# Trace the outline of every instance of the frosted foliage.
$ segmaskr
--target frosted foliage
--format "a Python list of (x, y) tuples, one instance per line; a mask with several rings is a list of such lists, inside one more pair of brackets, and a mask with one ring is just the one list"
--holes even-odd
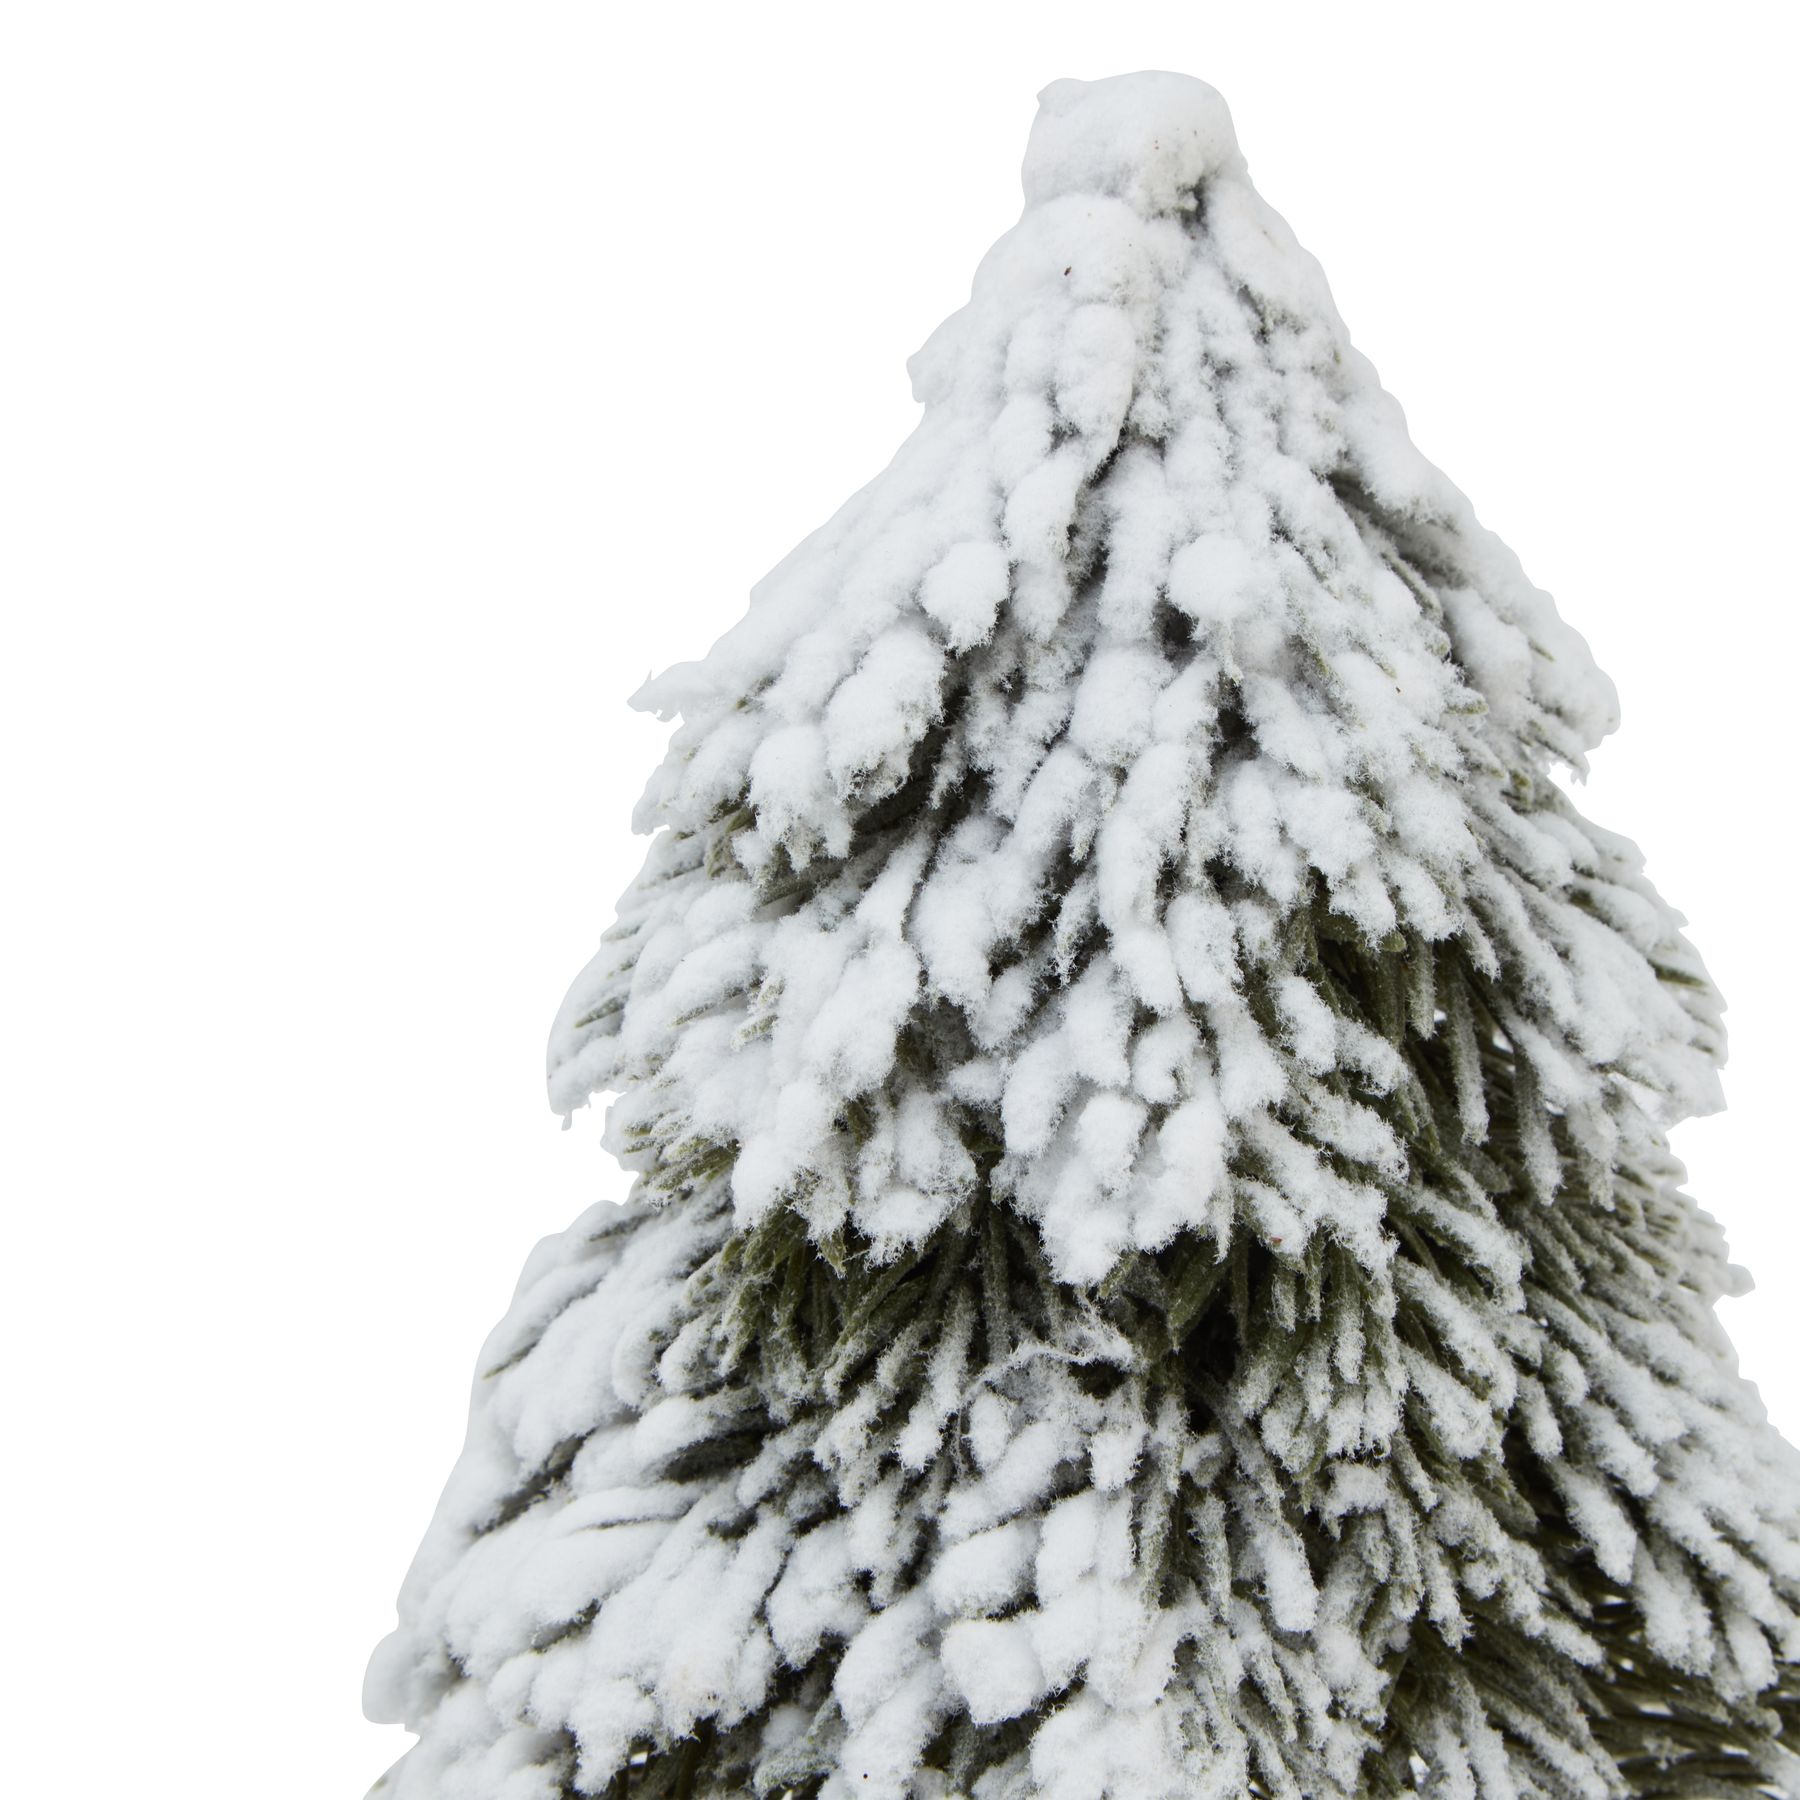
[(382, 1790), (397, 1800), (1341, 1800), (1411, 1791), (1445, 1800), (1621, 1800), (1629, 1794), (1800, 1793), (1800, 1459), (1771, 1431), (1712, 1314), (1742, 1280), (1666, 1149), (1667, 1123), (1716, 1102), (1720, 1001), (1630, 846), (1583, 821), (1557, 782), (1615, 722), (1614, 695), (1578, 637), (1407, 438), (1399, 411), (1346, 339), (1319, 270), (1250, 186), (1220, 99), (1184, 77), (1149, 75), (1047, 88), (1024, 166), (1025, 212), (911, 366), (925, 416), (892, 465), (762, 583), (745, 618), (704, 659), (652, 681), (643, 702), (682, 721), (640, 807), (648, 861), (554, 1027), (550, 1092), (565, 1115), (611, 1090), (606, 1139), (638, 1184), (538, 1249), (480, 1365), (468, 1440), (369, 1675), (368, 1708), (421, 1734)]
[[(1261, 1212), (1230, 1174), (1248, 1149), (1281, 1144), (1310, 1084), (1379, 1083), (1365, 1049), (1319, 1000), (1268, 1010), (1252, 1001), (1294, 961), (1290, 919), (1319, 904), (1372, 941), (1464, 942), (1513, 996), (1507, 1027), (1555, 1104), (1598, 1144), (1640, 1105), (1667, 1120), (1716, 1103), (1717, 1002), (1630, 846), (1582, 822), (1551, 780), (1613, 725), (1616, 699), (1579, 638), (1407, 438), (1400, 412), (1347, 339), (1318, 267), (1250, 186), (1221, 102), (1199, 85), (1171, 77), (1049, 88), (1026, 162), (1026, 212), (982, 262), (971, 298), (911, 363), (925, 417), (892, 465), (759, 585), (747, 616), (703, 659), (651, 681), (639, 703), (684, 719), (637, 815), (655, 842), (600, 951), (569, 992), (550, 1047), (552, 1103), (566, 1113), (613, 1087), (608, 1145), (657, 1186), (675, 1187), (693, 1142), (735, 1144), (732, 1190), (740, 1222), (798, 1204), (821, 1238), (852, 1223), (883, 1246), (919, 1241), (969, 1189), (963, 1142), (977, 1114), (1004, 1133), (998, 1187), (1039, 1226), (1062, 1275), (1095, 1280), (1120, 1254)], [(1288, 1154), (1287, 1229), (1342, 1229), (1370, 1262), (1382, 1255), (1376, 1194)], [(837, 1126), (853, 1104), (874, 1112), (877, 1148), (856, 1152)], [(1340, 1124), (1383, 1158), (1380, 1128), (1347, 1099)]]
[[(1569, 1665), (1559, 1703), (1578, 1710), (1580, 1673), (1599, 1656), (1587, 1623), (1571, 1617), (1531, 1521), (1495, 1517), (1490, 1459), (1509, 1413), (1544, 1444), (1594, 1446), (1591, 1474), (1553, 1457), (1576, 1528), (1612, 1579), (1641, 1596), (1653, 1649), (1735, 1693), (1751, 1693), (1800, 1648), (1799, 1466), (1727, 1366), (1709, 1308), (1729, 1275), (1705, 1223), (1647, 1192), (1606, 1225), (1612, 1260), (1586, 1296), (1589, 1323), (1550, 1300), (1468, 1197), (1461, 1229), (1486, 1283), (1475, 1301), (1417, 1269), (1375, 1285), (1365, 1312), (1295, 1368), (1275, 1341), (1216, 1400), (1216, 1423), (1201, 1430), (1145, 1376), (1130, 1348), (1078, 1302), (1053, 1341), (1029, 1333), (976, 1367), (957, 1317), (899, 1333), (881, 1356), (888, 1384), (916, 1364), (925, 1398), (896, 1411), (828, 1368), (809, 1399), (786, 1409), (721, 1373), (704, 1270), (731, 1227), (723, 1196), (661, 1212), (603, 1204), (533, 1256), (510, 1314), (485, 1347), (468, 1441), (369, 1676), (370, 1713), (419, 1725), (423, 1740), (389, 1778), (394, 1800), (535, 1800), (602, 1790), (641, 1744), (680, 1743), (706, 1722), (772, 1794), (823, 1769), (822, 1800), (947, 1795), (920, 1755), (951, 1719), (1030, 1725), (976, 1792), (1060, 1800), (1235, 1798), (1284, 1769), (1293, 1795), (1353, 1797), (1391, 1685), (1390, 1647), (1429, 1623), (1447, 1688), (1428, 1749), (1441, 1769), (1486, 1755), (1486, 1776), (1428, 1790), (1482, 1797), (1617, 1792), (1579, 1712), (1547, 1731), (1542, 1753), (1511, 1743), (1459, 1682), (1456, 1646), (1478, 1612)], [(1442, 1423), (1462, 1459), (1428, 1472), (1398, 1427), (1404, 1411)], [(1307, 1469), (1325, 1537), (1304, 1543), (1288, 1500)], [(1643, 1317), (1649, 1263), (1673, 1255), (1689, 1274)], [(1410, 1348), (1408, 1319), (1431, 1319), (1451, 1353), (1439, 1367)], [(1168, 1544), (1183, 1513), (1198, 1570), (1173, 1561)], [(1547, 1263), (1564, 1236), (1534, 1201)]]

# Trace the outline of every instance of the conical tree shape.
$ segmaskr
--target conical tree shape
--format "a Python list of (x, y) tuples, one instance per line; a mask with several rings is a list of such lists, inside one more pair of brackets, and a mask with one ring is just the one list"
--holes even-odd
[(386, 1789), (403, 1800), (793, 1796), (797, 1800), (1200, 1800), (1204, 1796), (1696, 1796), (1793, 1790), (1800, 1733), (1800, 1465), (1738, 1375), (1712, 1305), (1736, 1280), (1714, 1225), (1680, 1191), (1664, 1130), (1716, 1101), (1719, 1000), (1629, 845), (1586, 823), (1555, 783), (1614, 723), (1614, 695), (1578, 637), (1407, 438), (1400, 413), (1348, 341), (1318, 268), (1251, 188), (1220, 98), (1183, 77), (1144, 75), (1046, 89), (1023, 171), (1027, 208), (912, 367), (925, 418), (889, 469), (763, 582), (742, 625), (646, 693), (683, 722), (642, 806), (649, 861), (556, 1024), (550, 1085), (561, 1111), (615, 1089), (607, 1136), (638, 1188), (539, 1248), (480, 1366), (469, 1439), (371, 1673), (371, 1709), (421, 1734)]

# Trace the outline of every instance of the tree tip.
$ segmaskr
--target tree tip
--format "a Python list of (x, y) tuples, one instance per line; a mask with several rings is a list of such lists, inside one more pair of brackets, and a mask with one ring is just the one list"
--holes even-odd
[(1162, 71), (1145, 71), (1093, 81), (1058, 79), (1042, 90), (1022, 172), (1026, 203), (1035, 206), (1071, 194), (1104, 194), (1120, 198), (1147, 216), (1182, 209), (1204, 178), (1240, 160), (1228, 107), (1219, 92), (1193, 77)]

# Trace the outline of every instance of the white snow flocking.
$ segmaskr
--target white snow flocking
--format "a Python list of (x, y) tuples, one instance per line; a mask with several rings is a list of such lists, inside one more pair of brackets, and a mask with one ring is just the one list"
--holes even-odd
[(550, 1095), (564, 1115), (611, 1090), (607, 1138), (638, 1187), (539, 1247), (479, 1366), (467, 1443), (368, 1675), (368, 1708), (421, 1734), (390, 1780), (393, 1800), (685, 1800), (754, 1793), (764, 1800), (1347, 1800), (1410, 1789), (1460, 1800), (1614, 1799), (1647, 1767), (1663, 1791), (1800, 1792), (1779, 1725), (1800, 1729), (1800, 1467), (1737, 1375), (1711, 1305), (1737, 1281), (1715, 1226), (1682, 1195), (1661, 1129), (1716, 1102), (1720, 1001), (1630, 846), (1585, 822), (1556, 783), (1615, 722), (1614, 692), (1552, 605), (1407, 438), (1399, 411), (1349, 344), (1317, 266), (1251, 188), (1221, 99), (1197, 81), (1156, 73), (1045, 89), (1024, 168), (1025, 211), (911, 367), (925, 416), (892, 465), (757, 587), (747, 617), (704, 658), (652, 681), (640, 702), (682, 722), (639, 810), (650, 856), (553, 1029)]
[[(550, 1042), (550, 1096), (564, 1114), (615, 1088), (607, 1145), (657, 1188), (691, 1142), (736, 1144), (732, 1191), (740, 1222), (798, 1204), (821, 1239), (851, 1223), (879, 1245), (918, 1241), (968, 1190), (958, 1103), (998, 1110), (1006, 1152), (997, 1183), (1041, 1227), (1060, 1274), (1083, 1281), (1188, 1226), (1222, 1233), (1242, 1205), (1223, 1172), (1246, 1139), (1283, 1140), (1283, 1106), (1371, 1052), (1331, 1018), (1259, 1020), (1245, 1004), (1246, 977), (1291, 953), (1279, 925), (1314, 893), (1371, 941), (1402, 933), (1420, 950), (1457, 938), (1519, 974), (1516, 1041), (1551, 1098), (1600, 1143), (1647, 1099), (1665, 1120), (1716, 1105), (1717, 1001), (1630, 846), (1582, 821), (1552, 787), (1616, 721), (1616, 696), (1578, 636), (1407, 437), (1399, 409), (1349, 342), (1318, 266), (1250, 185), (1222, 99), (1187, 77), (1148, 75), (1047, 88), (1024, 166), (1025, 214), (982, 261), (970, 300), (911, 362), (924, 419), (891, 465), (757, 587), (747, 616), (705, 658), (650, 681), (636, 703), (683, 720), (637, 814), (653, 848), (600, 951), (571, 988)], [(1288, 1152), (1290, 1229), (1302, 1238), (1330, 1218), (1379, 1257), (1378, 1203)], [(904, 1034), (930, 1020), (967, 1035), (961, 1066), (916, 1087), (901, 1066)], [(907, 1171), (884, 1149), (853, 1161), (836, 1122), (861, 1101), (885, 1144), (905, 1108)], [(949, 798), (897, 832), (883, 824), (910, 783)], [(1342, 1130), (1379, 1140), (1382, 1127), (1348, 1105)], [(806, 897), (789, 909), (764, 903), (797, 873)]]

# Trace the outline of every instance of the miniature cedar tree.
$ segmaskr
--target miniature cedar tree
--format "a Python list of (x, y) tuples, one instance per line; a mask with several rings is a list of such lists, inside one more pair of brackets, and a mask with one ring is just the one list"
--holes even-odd
[(1665, 1146), (1670, 1123), (1716, 1103), (1720, 1002), (1630, 845), (1585, 822), (1556, 782), (1614, 723), (1614, 693), (1575, 633), (1407, 438), (1400, 413), (1348, 341), (1317, 266), (1250, 186), (1220, 98), (1184, 77), (1144, 75), (1047, 89), (1024, 166), (1025, 210), (911, 368), (925, 416), (890, 468), (779, 567), (712, 653), (651, 683), (645, 704), (684, 719), (642, 805), (649, 860), (555, 1026), (551, 1088), (564, 1113), (613, 1089), (607, 1140), (638, 1183), (538, 1250), (481, 1366), (468, 1442), (371, 1673), (371, 1709), (421, 1734), (388, 1786), (398, 1799), (1180, 1800), (1426, 1794), (1462, 1800), (1796, 1792), (1800, 1467), (1736, 1372), (1712, 1305), (1738, 1279)]

